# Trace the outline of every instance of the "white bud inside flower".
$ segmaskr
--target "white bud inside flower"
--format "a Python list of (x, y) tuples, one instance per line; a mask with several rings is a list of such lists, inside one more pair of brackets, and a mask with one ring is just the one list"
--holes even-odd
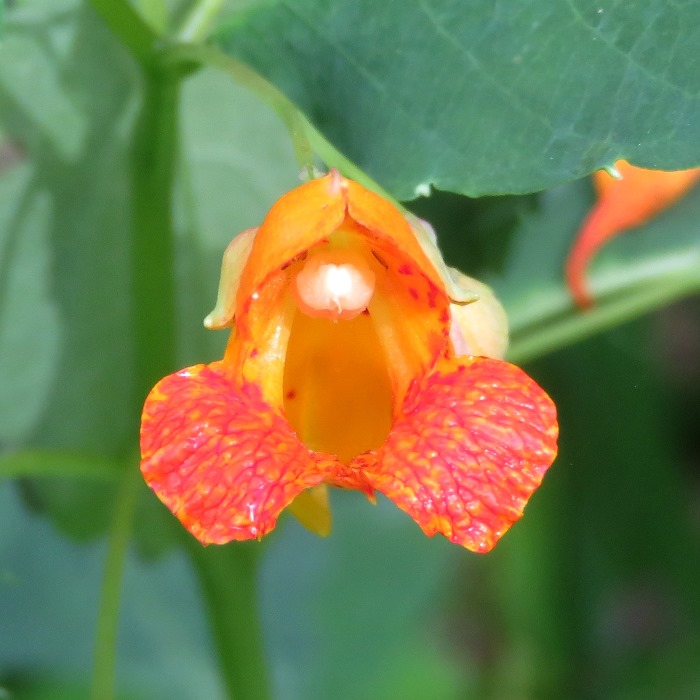
[(357, 316), (366, 309), (372, 297), (375, 286), (375, 276), (368, 264), (361, 255), (352, 251), (341, 249), (333, 249), (310, 254), (292, 284), (292, 290), (300, 309), (309, 316), (339, 320), (348, 320)]

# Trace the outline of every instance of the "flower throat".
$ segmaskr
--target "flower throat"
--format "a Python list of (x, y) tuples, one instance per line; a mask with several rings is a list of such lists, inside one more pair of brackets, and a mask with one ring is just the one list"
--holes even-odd
[(340, 461), (347, 463), (362, 452), (381, 446), (390, 430), (392, 418), (392, 391), (384, 353), (369, 309), (375, 286), (375, 274), (362, 256), (350, 249), (344, 247), (314, 250), (301, 265), (291, 287), (298, 308), (291, 327), (284, 371), (284, 406), (288, 421), (308, 448), (337, 455)]

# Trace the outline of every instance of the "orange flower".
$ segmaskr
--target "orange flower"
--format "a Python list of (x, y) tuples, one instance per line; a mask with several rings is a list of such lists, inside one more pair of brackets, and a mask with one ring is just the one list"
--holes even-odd
[[(210, 327), (233, 326), (223, 360), (185, 369), (161, 380), (146, 399), (141, 428), (142, 472), (148, 484), (194, 536), (205, 544), (264, 537), (287, 506), (317, 531), (327, 531), (325, 485), (358, 489), (372, 499), (376, 490), (386, 495), (415, 520), (428, 536), (440, 532), (452, 541), (478, 552), (487, 552), (518, 518), (556, 455), (556, 409), (547, 395), (522, 370), (501, 360), (462, 353), (502, 354), (506, 344), (501, 310), (486, 288), (446, 269), (425, 228), (417, 220), (412, 226), (392, 204), (333, 172), (287, 193), (274, 205), (260, 228), (236, 236), (226, 253), (217, 307), (204, 323)], [(476, 299), (463, 285), (469, 284), (483, 297), (469, 306), (457, 306)], [(482, 343), (472, 324), (487, 326)]]
[(681, 197), (694, 185), (700, 175), (700, 168), (672, 172), (639, 168), (621, 160), (614, 165), (619, 177), (614, 177), (604, 170), (594, 173), (593, 178), (598, 200), (583, 224), (566, 262), (566, 273), (567, 283), (576, 302), (582, 309), (591, 306), (593, 301), (587, 288), (585, 277), (586, 268), (597, 251), (610, 239), (631, 228), (640, 226)]

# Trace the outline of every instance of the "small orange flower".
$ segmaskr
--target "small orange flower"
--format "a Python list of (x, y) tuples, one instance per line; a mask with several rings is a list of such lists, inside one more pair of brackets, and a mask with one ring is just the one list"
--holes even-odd
[[(274, 205), (260, 228), (239, 234), (226, 251), (217, 307), (204, 323), (210, 327), (233, 327), (223, 360), (190, 367), (160, 380), (145, 402), (141, 430), (142, 472), (148, 484), (194, 536), (206, 544), (262, 537), (275, 527), (278, 516), (287, 506), (315, 530), (327, 531), (325, 485), (358, 489), (373, 499), (375, 490), (385, 494), (412, 517), (429, 537), (438, 532), (473, 551), (488, 552), (517, 519), (556, 455), (556, 407), (540, 387), (517, 367), (476, 353), (501, 355), (506, 345), (501, 309), (486, 287), (446, 269), (425, 227), (404, 217), (391, 203), (333, 172), (287, 193)], [(475, 324), (485, 325), (487, 334), (480, 340)]]
[(641, 169), (621, 160), (614, 165), (619, 177), (614, 177), (603, 169), (593, 174), (594, 185), (599, 199), (583, 223), (566, 263), (566, 273), (567, 283), (576, 302), (582, 309), (591, 306), (593, 301), (587, 288), (585, 276), (586, 269), (596, 252), (610, 239), (631, 228), (640, 226), (681, 197), (693, 186), (700, 176), (700, 168), (678, 171), (665, 171)]

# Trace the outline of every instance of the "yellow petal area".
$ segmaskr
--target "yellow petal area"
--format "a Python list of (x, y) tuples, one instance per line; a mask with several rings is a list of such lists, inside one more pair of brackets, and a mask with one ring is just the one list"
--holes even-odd
[(508, 320), (504, 309), (488, 286), (468, 276), (453, 268), (448, 268), (455, 286), (476, 292), (478, 300), (466, 305), (454, 303), (450, 305), (451, 319), (450, 337), (456, 356), (474, 355), (501, 359), (505, 356), (508, 345)]
[(300, 493), (288, 507), (289, 511), (297, 518), (302, 525), (315, 534), (325, 538), (330, 534), (332, 526), (332, 519), (329, 501), (328, 488), (324, 483)]
[(213, 330), (220, 329), (231, 326), (234, 318), (237, 293), (241, 274), (250, 254), (255, 236), (258, 228), (252, 228), (244, 231), (235, 236), (225, 250), (222, 263), (220, 281), (217, 296), (216, 306), (204, 320), (204, 327)]
[(373, 320), (368, 312), (349, 320), (336, 321), (308, 316), (299, 310), (293, 322), (287, 350), (284, 377), (284, 410), (289, 423), (305, 445), (311, 450), (333, 454), (346, 464), (362, 452), (380, 447), (388, 435), (392, 422), (393, 400), (388, 368)]
[[(408, 213), (406, 217), (423, 251), (439, 274), (444, 284), (451, 302), (457, 305), (465, 305), (473, 303), (479, 299), (479, 293), (477, 289), (459, 283), (458, 279), (454, 276), (454, 269), (448, 268), (437, 245), (437, 237), (433, 228), (428, 222)], [(465, 279), (471, 279), (462, 274)]]

